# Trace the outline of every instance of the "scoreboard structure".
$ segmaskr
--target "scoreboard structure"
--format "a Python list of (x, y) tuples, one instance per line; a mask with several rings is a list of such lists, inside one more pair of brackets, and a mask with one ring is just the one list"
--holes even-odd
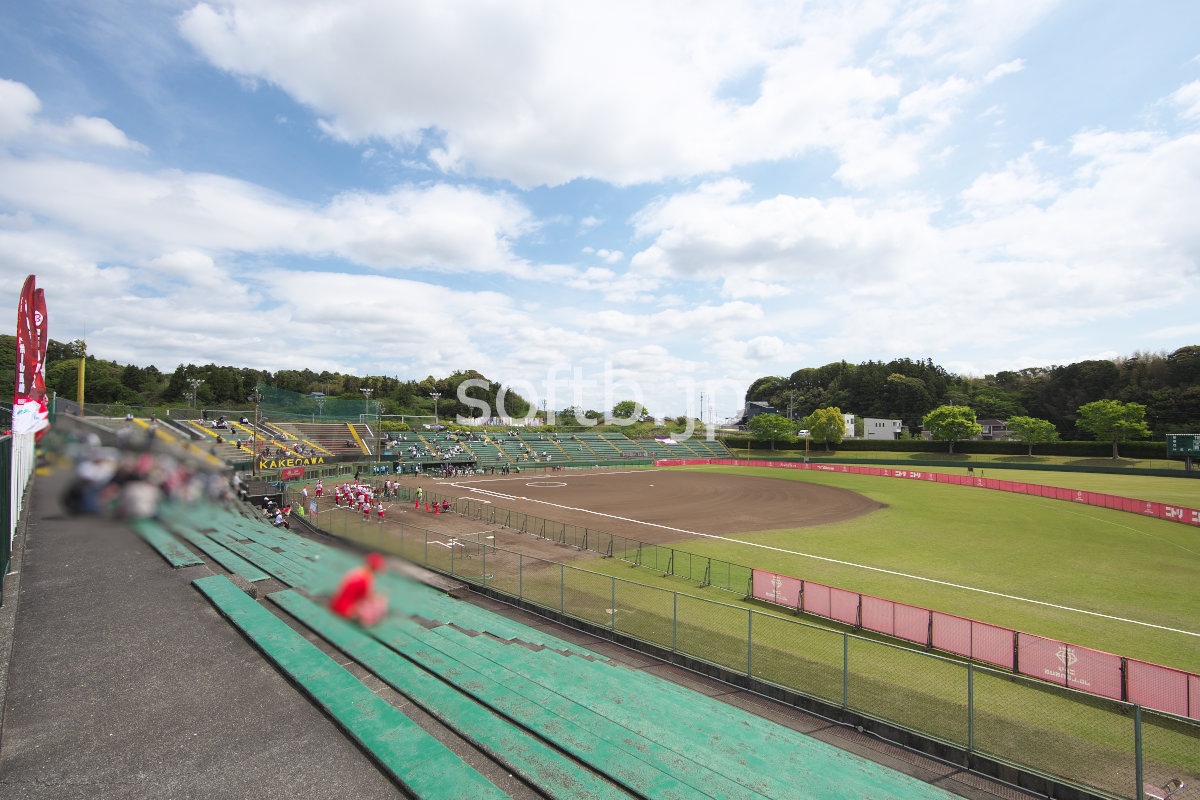
[(1168, 456), (1185, 456), (1200, 457), (1200, 434), (1167, 434)]
[(1200, 459), (1200, 434), (1167, 434), (1168, 458), (1178, 458), (1182, 457), (1185, 461), (1185, 469), (1189, 471), (1193, 468), (1193, 459)]

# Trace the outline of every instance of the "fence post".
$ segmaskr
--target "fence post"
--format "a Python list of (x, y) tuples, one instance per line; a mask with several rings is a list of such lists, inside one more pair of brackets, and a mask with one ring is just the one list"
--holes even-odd
[(615, 586), (616, 584), (615, 577), (610, 578), (611, 584), (611, 628), (615, 633), (615, 622), (617, 609), (615, 599)]
[(672, 652), (677, 652), (677, 647), (678, 605), (678, 592), (673, 592), (673, 605), (672, 628)]
[(974, 719), (973, 696), (973, 677), (974, 669), (972, 664), (968, 661), (967, 666), (967, 678), (968, 700), (967, 704), (968, 722), (968, 755), (973, 754), (974, 748)]
[(523, 599), (523, 554), (519, 554), (519, 561), (518, 568), (519, 576), (518, 599)]
[(1134, 705), (1135, 769), (1135, 791), (1133, 796), (1140, 798), (1143, 796), (1143, 788), (1144, 776), (1143, 772), (1142, 733), (1142, 707), (1139, 705)]
[(560, 613), (565, 613), (565, 564), (560, 564)]
[(849, 681), (848, 660), (848, 645), (849, 635), (844, 633), (843, 636), (843, 708), (848, 708), (848, 685)]
[(752, 609), (747, 609), (748, 617), (747, 642), (747, 674), (748, 678), (752, 678), (753, 673), (752, 668), (752, 654), (753, 650), (752, 637), (752, 622), (754, 613)]

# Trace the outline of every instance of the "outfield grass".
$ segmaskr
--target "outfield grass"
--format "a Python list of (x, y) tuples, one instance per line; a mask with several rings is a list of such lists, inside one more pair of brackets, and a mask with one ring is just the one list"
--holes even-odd
[[(975, 477), (1030, 483), (1091, 491), (1200, 508), (1200, 471), (1192, 472), (1199, 477), (1186, 477), (1178, 461), (1121, 460), (1118, 465), (1131, 468), (1128, 474), (1051, 471), (1032, 469), (988, 469), (987, 464), (1019, 463), (1033, 467), (1040, 465), (1056, 465), (1116, 467), (1112, 459), (1083, 459), (1051, 456), (1043, 457), (976, 455), (953, 455), (930, 453), (867, 452), (844, 452), (847, 459), (872, 460), (871, 464), (858, 466), (887, 467), (966, 476), (969, 462)], [(1135, 469), (1179, 469), (1179, 478), (1139, 475)], [(773, 460), (783, 455), (794, 459), (796, 454), (766, 451), (752, 451), (750, 460)], [(962, 462), (964, 466), (946, 465), (913, 467), (912, 461)], [(745, 451), (740, 451), (736, 456), (743, 460)]]
[[(911, 461), (940, 462), (960, 462), (1035, 465), (1041, 464), (1086, 467), (1119, 468), (1133, 471), (1146, 469), (1184, 471), (1186, 463), (1181, 459), (1085, 458), (1070, 456), (1045, 455), (960, 453), (950, 453), (945, 450), (934, 452), (923, 451), (912, 452), (864, 450), (836, 450), (827, 451), (815, 445), (807, 454), (811, 460), (836, 460), (839, 456), (848, 459), (879, 461), (881, 465), (890, 464), (902, 466)], [(752, 448), (749, 452), (749, 459), (775, 460), (780, 458), (801, 459), (805, 456), (804, 450), (776, 450)], [(748, 451), (744, 448), (730, 447), (730, 451), (737, 459), (745, 459)]]
[[(1056, 500), (952, 485), (836, 473), (755, 468), (702, 468), (835, 486), (857, 491), (887, 506), (871, 514), (833, 525), (738, 534), (725, 540), (700, 539), (683, 544), (680, 549), (700, 555), (827, 584), (1190, 671), (1200, 672), (1200, 637), (977, 592), (864, 568), (871, 567), (1200, 634), (1200, 530), (1188, 525)], [(659, 580), (651, 570), (637, 570), (633, 576), (625, 562), (589, 563), (586, 567), (691, 593), (679, 579)]]

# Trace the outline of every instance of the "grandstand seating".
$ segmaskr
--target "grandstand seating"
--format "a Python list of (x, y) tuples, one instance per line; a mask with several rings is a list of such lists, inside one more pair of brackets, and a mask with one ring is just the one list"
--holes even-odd
[(620, 451), (604, 439), (597, 433), (590, 431), (566, 433), (559, 435), (563, 439), (569, 439), (586, 451), (586, 459), (609, 460), (622, 457)]
[(516, 432), (510, 431), (496, 433), (493, 439), (497, 446), (508, 458), (512, 463), (528, 465), (534, 461), (528, 452), (532, 449)]
[(279, 423), (278, 427), (287, 429), (296, 438), (307, 442), (331, 455), (366, 455), (366, 452), (352, 434), (350, 423), (311, 423), (291, 422), (289, 423)]
[[(400, 462), (407, 467), (418, 463), (424, 468), (446, 462), (437, 454), (459, 446), (465, 451), (460, 461), (472, 459), (481, 468), (539, 464), (586, 464), (644, 457), (667, 459), (732, 458), (728, 449), (721, 443), (692, 439), (671, 444), (652, 439), (632, 440), (619, 432), (543, 432), (535, 428), (498, 431), (413, 431), (388, 435), (385, 445), (379, 448), (378, 432), (366, 424), (339, 422), (270, 422), (257, 427), (230, 420), (226, 429), (216, 429), (199, 420), (163, 420), (158, 429), (159, 436), (190, 435), (193, 448), (231, 465), (250, 461), (254, 446), (275, 456), (317, 455), (368, 458)], [(146, 421), (96, 418), (97, 424), (107, 424), (116, 430), (130, 424), (146, 428)], [(419, 450), (415, 455), (409, 451), (414, 445)], [(219, 433), (224, 442), (215, 442)]]
[[(945, 798), (940, 790), (847, 753), (812, 738), (557, 637), (541, 628), (528, 627), (390, 572), (379, 575), (379, 587), (394, 600), (386, 620), (367, 630), (336, 617), (313, 599), (331, 595), (344, 571), (361, 563), (360, 556), (273, 527), (230, 509), (166, 504), (160, 522), (139, 523), (154, 547), (178, 564), (195, 563), (184, 542), (206, 554), (225, 553), (227, 567), (251, 582), (270, 576), (290, 588), (269, 594), (270, 603), (257, 602), (220, 574), (195, 579), (195, 587), (413, 796), (434, 799), (469, 796), (485, 800), (503, 795), (455, 753), (442, 746), (398, 708), (383, 701), (368, 688), (381, 680), (546, 797), (612, 800), (634, 797), (810, 798), (887, 796), (911, 800)], [(362, 679), (339, 664), (349, 658), (367, 670)], [(309, 641), (315, 635), (335, 651), (332, 658)]]
[(642, 456), (646, 453), (646, 449), (640, 441), (636, 442), (620, 434), (608, 434), (608, 435), (596, 434), (603, 439), (604, 444), (613, 447), (623, 457), (638, 457)]

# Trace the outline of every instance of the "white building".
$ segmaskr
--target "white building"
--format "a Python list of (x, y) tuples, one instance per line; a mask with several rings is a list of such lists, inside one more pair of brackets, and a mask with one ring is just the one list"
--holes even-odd
[(849, 439), (854, 438), (856, 434), (855, 429), (855, 414), (843, 413), (843, 417), (845, 429), (843, 439)]
[(899, 439), (902, 431), (902, 420), (896, 419), (864, 418), (864, 439), (894, 440)]

